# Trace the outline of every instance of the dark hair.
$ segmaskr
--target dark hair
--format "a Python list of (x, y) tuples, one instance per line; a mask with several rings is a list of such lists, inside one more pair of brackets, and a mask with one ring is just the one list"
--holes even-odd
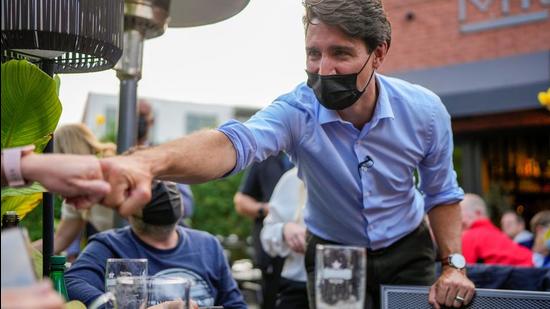
[(364, 40), (370, 52), (386, 41), (389, 49), (391, 41), (391, 26), (384, 9), (381, 0), (303, 0), (303, 4), (306, 10), (303, 21), (306, 32), (310, 23), (313, 24), (312, 20), (317, 19), (327, 24), (341, 28), (344, 32), (350, 36)]

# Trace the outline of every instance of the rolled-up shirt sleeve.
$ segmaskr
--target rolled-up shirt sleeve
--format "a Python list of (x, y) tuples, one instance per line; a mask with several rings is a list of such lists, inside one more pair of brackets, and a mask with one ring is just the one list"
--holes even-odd
[(430, 136), (428, 152), (419, 165), (420, 183), (420, 189), (424, 195), (425, 205), (425, 213), (429, 212), (434, 207), (440, 205), (451, 204), (459, 202), (463, 199), (464, 193), (458, 184), (457, 177), (453, 164), (453, 138), (451, 126), (450, 116), (440, 101), (435, 106), (432, 115)]
[(245, 168), (254, 162), (262, 161), (268, 157), (287, 149), (291, 142), (292, 138), (290, 120), (295, 112), (293, 107), (281, 101), (276, 101), (258, 112), (247, 121), (243, 123), (233, 120), (228, 121), (222, 124), (217, 130), (225, 134), (234, 146), (236, 153), (236, 164), (234, 168), (227, 176), (237, 173)]

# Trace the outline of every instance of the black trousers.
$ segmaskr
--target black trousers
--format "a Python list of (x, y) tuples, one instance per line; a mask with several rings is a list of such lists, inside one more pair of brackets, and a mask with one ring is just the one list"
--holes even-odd
[[(427, 224), (423, 221), (415, 230), (387, 248), (376, 250), (367, 250), (366, 293), (365, 308), (372, 309), (380, 307), (380, 284), (403, 285), (431, 285), (435, 280), (435, 258), (436, 254)], [(337, 243), (325, 240), (313, 234), (308, 231), (306, 235), (306, 245), (305, 264), (308, 277), (307, 285), (310, 308), (315, 309), (315, 253), (317, 244), (337, 244)]]
[(308, 308), (308, 300), (307, 287), (305, 282), (294, 281), (289, 279), (281, 278), (279, 287), (279, 292), (277, 298), (275, 309), (304, 309)]

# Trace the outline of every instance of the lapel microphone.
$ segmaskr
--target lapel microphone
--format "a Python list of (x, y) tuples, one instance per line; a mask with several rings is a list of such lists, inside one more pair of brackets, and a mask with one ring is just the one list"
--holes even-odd
[(368, 154), (365, 158), (366, 159), (358, 164), (358, 168), (361, 170), (366, 171), (374, 165), (374, 161), (372, 159)]

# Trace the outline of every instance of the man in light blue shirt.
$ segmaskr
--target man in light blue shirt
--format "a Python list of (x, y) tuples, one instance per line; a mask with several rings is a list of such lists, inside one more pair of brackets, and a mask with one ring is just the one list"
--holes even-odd
[[(375, 73), (382, 64), (391, 42), (391, 29), (380, 0), (306, 0), (305, 26), (307, 83), (301, 84), (289, 93), (281, 96), (246, 122), (229, 121), (216, 130), (203, 131), (148, 150), (139, 151), (130, 156), (102, 160), (103, 168), (113, 189), (103, 203), (124, 208), (142, 203), (147, 197), (148, 178), (159, 177), (188, 182), (201, 182), (238, 172), (252, 163), (284, 151), (289, 154), (308, 190), (305, 220), (308, 230), (306, 260), (311, 298), (315, 246), (318, 242), (360, 246), (367, 248), (367, 293), (377, 306), (379, 284), (432, 284), (429, 300), (437, 308), (442, 305), (459, 307), (470, 302), (474, 292), (474, 285), (465, 275), (460, 239), (461, 225), (459, 202), (464, 194), (458, 185), (452, 163), (453, 144), (449, 115), (438, 97), (427, 89)], [(422, 219), (428, 213), (443, 266), (441, 276), (434, 280), (434, 252), (427, 227)], [(415, 186), (415, 170), (420, 177), (419, 187)]]

